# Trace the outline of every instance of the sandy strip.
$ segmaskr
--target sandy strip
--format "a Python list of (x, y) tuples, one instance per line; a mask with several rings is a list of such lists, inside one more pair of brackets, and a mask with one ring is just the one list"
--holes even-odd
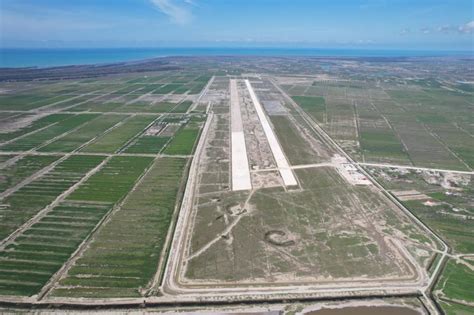
[(250, 94), (252, 101), (253, 102), (260, 121), (263, 128), (269, 144), (285, 186), (293, 186), (298, 184), (296, 179), (284, 154), (282, 149), (272, 128), (271, 127), (262, 107), (249, 81), (250, 80), (245, 80), (246, 85)]

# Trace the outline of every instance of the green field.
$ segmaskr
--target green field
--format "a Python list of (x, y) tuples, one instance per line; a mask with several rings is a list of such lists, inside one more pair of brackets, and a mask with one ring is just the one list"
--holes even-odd
[(141, 136), (131, 143), (124, 151), (126, 153), (134, 153), (155, 154), (160, 153), (165, 146), (169, 141), (172, 137), (150, 136)]
[(360, 139), (360, 143), (361, 149), (363, 153), (367, 160), (375, 159), (378, 161), (403, 160), (407, 158), (407, 155), (404, 150), (402, 145), (392, 132), (388, 131), (379, 130), (371, 131), (364, 131), (359, 134)]
[(23, 95), (4, 95), (0, 96), (0, 110), (28, 110), (35, 109), (41, 107), (58, 102), (64, 101), (73, 96), (49, 94), (44, 95), (30, 94), (25, 94)]
[(122, 125), (118, 126), (106, 134), (98, 138), (90, 144), (83, 148), (81, 151), (85, 152), (104, 153), (113, 153), (119, 150), (131, 139), (142, 131), (151, 123), (156, 119), (156, 117), (150, 116), (134, 116), (124, 121)]
[(162, 254), (165, 240), (174, 211), (177, 198), (178, 190), (186, 163), (186, 159), (161, 158), (156, 161), (140, 183), (121, 207), (102, 228), (86, 251), (69, 271), (67, 276), (53, 292), (53, 296), (84, 297), (120, 297), (141, 296), (157, 271), (158, 262)]
[(40, 146), (46, 142), (65, 133), (70, 132), (74, 129), (91, 120), (97, 117), (97, 115), (89, 114), (78, 114), (80, 115), (75, 115), (59, 122), (47, 128), (7, 144), (0, 147), (0, 150), (5, 151), (25, 151), (30, 150), (36, 148)]
[(133, 186), (135, 182), (152, 160), (152, 158), (146, 157), (136, 157), (118, 156), (112, 158), (100, 171), (96, 173), (70, 195), (67, 200), (79, 200), (97, 202), (105, 202), (114, 203), (124, 197)]
[(0, 223), (0, 239), (4, 238), (27, 221), (38, 212), (42, 209), (47, 206), (59, 196), (77, 182), (89, 171), (98, 165), (104, 158), (100, 156), (71, 156), (56, 166), (50, 171), (29, 183), (2, 200), (2, 203), (7, 206), (2, 209), (2, 219)]
[(326, 105), (323, 97), (296, 96), (293, 96), (292, 99), (305, 110), (305, 111), (319, 122), (324, 122), (325, 120)]
[(39, 171), (55, 161), (60, 157), (57, 156), (26, 156), (21, 158), (12, 165), (7, 168), (0, 169), (0, 193), (11, 187), (19, 183), (23, 180)]
[(57, 206), (38, 222), (34, 224), (16, 239), (14, 244), (7, 246), (5, 250), (0, 252), (0, 294), (7, 295), (23, 295), (30, 296), (38, 293), (51, 277), (63, 265), (109, 209), (111, 205), (101, 204), (77, 204), (65, 202)]
[(302, 164), (317, 163), (320, 159), (314, 153), (308, 145), (304, 138), (301, 136), (296, 128), (287, 117), (283, 116), (270, 116), (271, 121), (274, 127), (274, 129), (282, 147), (292, 165)]
[[(68, 114), (52, 114), (35, 120), (30, 124), (22, 128), (13, 131), (0, 133), (0, 141), (7, 141), (38, 130), (58, 122), (72, 116)], [(26, 117), (31, 115), (25, 114)]]
[[(440, 298), (449, 301), (465, 303), (474, 303), (474, 293), (472, 289), (472, 283), (474, 283), (474, 271), (468, 267), (451, 259), (448, 262), (442, 275), (437, 284), (437, 287), (441, 292)], [(472, 261), (466, 260), (466, 263), (472, 265)]]
[(102, 115), (87, 123), (77, 130), (76, 131), (58, 139), (55, 141), (39, 149), (39, 151), (50, 152), (69, 152), (73, 151), (77, 149), (82, 145), (92, 140), (101, 135), (110, 128), (111, 128), (118, 123), (123, 120), (126, 116), (114, 115)]
[(200, 131), (196, 128), (188, 128), (184, 127), (178, 131), (163, 152), (163, 153), (173, 155), (188, 155), (192, 153), (195, 143)]

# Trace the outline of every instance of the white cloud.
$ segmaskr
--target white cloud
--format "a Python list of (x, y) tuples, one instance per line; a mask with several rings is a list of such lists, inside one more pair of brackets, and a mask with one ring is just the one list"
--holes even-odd
[(454, 26), (450, 25), (445, 25), (441, 26), (436, 29), (438, 32), (445, 33), (451, 33), (456, 31), (458, 29)]
[(474, 31), (474, 21), (471, 21), (459, 27), (458, 31), (461, 33), (468, 34), (472, 34)]
[(169, 17), (171, 21), (177, 24), (181, 25), (185, 25), (190, 23), (193, 17), (189, 6), (195, 6), (194, 1), (190, 0), (178, 0), (180, 1), (172, 0), (150, 0), (153, 5), (161, 12)]
[(424, 27), (419, 30), (424, 34), (429, 34), (431, 33), (431, 29), (426, 27)]
[(411, 31), (409, 28), (405, 28), (400, 31), (400, 35), (406, 35), (412, 32)]

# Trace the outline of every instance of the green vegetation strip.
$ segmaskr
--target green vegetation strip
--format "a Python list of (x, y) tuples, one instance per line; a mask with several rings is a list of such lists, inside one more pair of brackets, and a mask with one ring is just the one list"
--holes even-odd
[(87, 236), (111, 206), (107, 204), (87, 204), (61, 203), (38, 222), (36, 223), (4, 250), (0, 252), (0, 295), (15, 295), (30, 296), (38, 293), (56, 271), (57, 272), (79, 245)]
[(126, 195), (133, 186), (137, 178), (141, 175), (143, 171), (151, 162), (153, 158), (145, 157), (115, 156), (101, 170), (92, 176), (82, 185), (71, 194), (68, 198), (70, 200), (80, 200), (100, 202), (116, 202)]
[(184, 127), (177, 132), (174, 137), (164, 151), (165, 154), (176, 155), (188, 155), (192, 153), (196, 140), (199, 134), (199, 128), (190, 128)]
[[(111, 208), (125, 197), (152, 160), (151, 158), (133, 157), (113, 157), (96, 173), (85, 182), (70, 196), (22, 234), (0, 254), (0, 295), (22, 295), (30, 296), (38, 293), (54, 273), (56, 273)], [(77, 156), (81, 158), (98, 159), (98, 157), (91, 157)]]
[[(437, 290), (440, 290), (442, 293), (440, 297), (444, 299), (461, 302), (470, 303), (474, 303), (474, 294), (472, 289), (472, 285), (474, 282), (474, 271), (467, 266), (452, 259), (449, 260), (443, 273), (437, 285)], [(472, 261), (470, 261), (471, 265)]]
[(307, 112), (308, 114), (320, 122), (324, 122), (325, 120), (326, 106), (324, 97), (295, 96), (291, 97), (297, 104), (301, 106), (303, 110)]
[(156, 117), (144, 116), (134, 116), (127, 120), (120, 126), (119, 126), (108, 133), (100, 137), (89, 145), (85, 147), (82, 151), (86, 152), (113, 153), (117, 151), (121, 148), (132, 138), (139, 133), (148, 125), (156, 119)]
[(271, 121), (279, 141), (291, 164), (295, 165), (299, 164), (318, 163), (318, 157), (311, 148), (310, 146), (300, 134), (298, 130), (294, 127), (291, 121), (285, 116), (270, 116)]
[(182, 102), (174, 108), (173, 109), (171, 112), (176, 113), (186, 113), (192, 104), (192, 102), (190, 101), (184, 101)]
[(68, 95), (40, 94), (25, 94), (21, 95), (8, 95), (0, 96), (0, 110), (29, 110), (40, 107), (50, 104), (62, 101), (72, 97), (73, 96)]
[(71, 117), (73, 115), (63, 114), (52, 114), (39, 119), (32, 122), (28, 125), (22, 128), (17, 129), (10, 132), (0, 133), (0, 141), (8, 141), (26, 134), (40, 129), (42, 128), (58, 122), (67, 118)]
[(380, 159), (388, 159), (392, 157), (402, 159), (407, 159), (407, 155), (404, 151), (403, 146), (393, 133), (389, 130), (382, 130), (378, 129), (376, 130), (366, 131), (362, 131), (359, 136), (360, 136), (360, 144), (363, 151), (367, 158), (376, 157)]
[(49, 140), (56, 137), (61, 135), (73, 129), (78, 127), (88, 121), (92, 119), (97, 117), (97, 115), (89, 114), (82, 114), (76, 115), (61, 121), (45, 129), (17, 140), (13, 142), (0, 147), (1, 151), (25, 151), (33, 149), (39, 146)]
[(102, 115), (87, 123), (80, 128), (74, 132), (62, 137), (46, 146), (40, 149), (39, 151), (52, 152), (69, 152), (73, 151), (79, 147), (83, 144), (101, 135), (108, 129), (112, 127), (119, 122), (127, 116), (115, 115)]
[(124, 152), (127, 153), (132, 153), (153, 154), (158, 154), (164, 147), (169, 141), (170, 137), (152, 136), (141, 136), (134, 141)]
[(445, 206), (441, 204), (435, 206), (431, 206), (423, 204), (423, 201), (415, 200), (410, 201), (403, 201), (404, 205), (414, 212), (422, 221), (426, 223), (436, 231), (442, 235), (443, 237), (456, 252), (470, 253), (474, 252), (474, 230), (471, 224), (467, 224), (464, 218), (444, 214)]
[(3, 239), (41, 210), (57, 198), (61, 194), (72, 186), (77, 182), (89, 171), (98, 165), (104, 158), (100, 156), (72, 156), (60, 163), (52, 170), (23, 187), (7, 197), (0, 201), (2, 205), (1, 212), (2, 219), (0, 222), (0, 239)]
[(123, 205), (99, 231), (87, 250), (69, 271), (67, 276), (53, 292), (54, 296), (87, 297), (127, 297), (140, 296), (140, 289), (146, 288), (156, 271), (173, 214), (182, 175), (187, 161), (183, 159), (171, 158), (159, 158), (139, 184), (129, 196)]
[(25, 156), (12, 165), (6, 168), (0, 170), (0, 192), (4, 192), (5, 190), (19, 183), (23, 180), (44, 168), (59, 158), (59, 156)]

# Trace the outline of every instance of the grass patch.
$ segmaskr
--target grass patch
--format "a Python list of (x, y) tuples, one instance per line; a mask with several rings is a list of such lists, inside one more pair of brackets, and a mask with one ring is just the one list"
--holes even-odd
[(188, 155), (192, 153), (196, 140), (199, 134), (199, 129), (195, 128), (181, 128), (175, 135), (169, 144), (164, 151), (165, 154), (174, 155)]
[(85, 152), (94, 152), (113, 153), (117, 151), (121, 148), (132, 138), (143, 130), (147, 126), (156, 119), (156, 117), (144, 116), (134, 116), (127, 120), (121, 125), (115, 128), (106, 134), (98, 138), (93, 142), (81, 150)]
[[(121, 209), (114, 214), (109, 221), (99, 232), (87, 250), (70, 270), (67, 276), (53, 292), (53, 296), (65, 296), (86, 297), (92, 292), (96, 292), (96, 297), (127, 297), (139, 295), (139, 288), (145, 288), (155, 273), (163, 248), (175, 207), (180, 183), (187, 160), (175, 158), (161, 158), (156, 161), (137, 187), (128, 197)], [(64, 285), (72, 285), (76, 286), (65, 290)], [(108, 288), (107, 292), (99, 291), (103, 288)], [(125, 286), (132, 290), (122, 290)]]
[(325, 99), (322, 97), (298, 96), (292, 96), (292, 98), (299, 106), (311, 116), (320, 122), (325, 122), (326, 106)]

